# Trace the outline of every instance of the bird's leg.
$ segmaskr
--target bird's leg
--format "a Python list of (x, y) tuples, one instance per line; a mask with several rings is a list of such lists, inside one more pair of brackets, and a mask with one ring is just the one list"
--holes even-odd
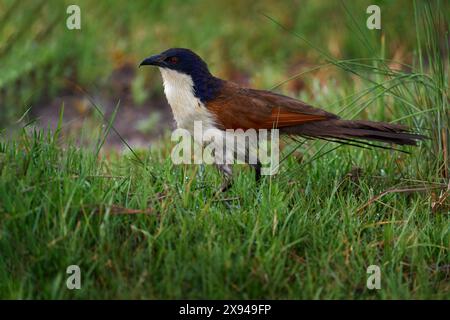
[(257, 163), (255, 164), (251, 164), (251, 165), (255, 170), (255, 180), (258, 184), (260, 182), (261, 176), (261, 166), (262, 166), (259, 160), (260, 159), (257, 159)]
[(230, 165), (228, 164), (216, 164), (217, 167), (222, 174), (224, 178), (224, 181), (221, 186), (219, 190), (220, 192), (224, 192), (228, 190), (232, 185), (232, 169)]
[[(245, 162), (255, 169), (255, 180), (257, 184), (260, 181), (261, 177), (261, 169), (262, 165), (257, 155), (257, 143), (253, 144), (249, 142), (249, 146), (246, 146), (245, 157)], [(257, 137), (259, 140), (259, 133), (257, 133)], [(255, 158), (256, 159), (256, 163), (254, 163)]]

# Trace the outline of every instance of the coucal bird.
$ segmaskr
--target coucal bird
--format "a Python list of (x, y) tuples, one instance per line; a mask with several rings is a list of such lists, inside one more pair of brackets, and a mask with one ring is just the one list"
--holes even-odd
[[(279, 129), (279, 134), (295, 135), (310, 138), (316, 138), (346, 143), (357, 140), (371, 140), (402, 145), (415, 145), (417, 140), (422, 140), (424, 136), (412, 133), (403, 125), (361, 120), (344, 120), (332, 113), (316, 108), (296, 99), (269, 91), (241, 87), (234, 83), (214, 77), (210, 72), (207, 65), (199, 56), (189, 49), (179, 48), (171, 48), (161, 53), (150, 57), (142, 61), (140, 66), (149, 65), (158, 67), (162, 75), (165, 94), (179, 128), (192, 130), (194, 121), (202, 121), (204, 127), (216, 129), (219, 133), (229, 129)], [(227, 181), (222, 187), (223, 191), (230, 185), (231, 167), (227, 165), (218, 165), (219, 169), (224, 173)], [(261, 167), (259, 161), (255, 166), (257, 179), (259, 179)]]

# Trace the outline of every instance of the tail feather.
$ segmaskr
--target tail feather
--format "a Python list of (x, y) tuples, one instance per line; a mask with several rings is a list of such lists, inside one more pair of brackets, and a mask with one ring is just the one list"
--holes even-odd
[(361, 120), (354, 121), (348, 120), (332, 119), (334, 120), (327, 120), (307, 123), (297, 126), (283, 128), (283, 131), (288, 134), (293, 134), (315, 138), (358, 139), (373, 141), (378, 141), (388, 143), (392, 143), (400, 145), (416, 145), (417, 141), (425, 139), (425, 136), (417, 134), (411, 133), (406, 126), (386, 123)]

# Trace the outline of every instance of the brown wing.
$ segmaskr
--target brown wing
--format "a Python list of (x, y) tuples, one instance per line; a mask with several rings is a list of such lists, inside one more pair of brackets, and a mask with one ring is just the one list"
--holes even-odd
[(223, 129), (268, 129), (286, 127), (299, 125), (304, 123), (332, 119), (338, 119), (338, 116), (332, 114), (320, 109), (315, 108), (295, 99), (268, 91), (241, 88), (235, 84), (229, 82), (225, 82), (220, 95), (211, 101), (207, 102), (206, 106), (216, 117), (219, 126)]

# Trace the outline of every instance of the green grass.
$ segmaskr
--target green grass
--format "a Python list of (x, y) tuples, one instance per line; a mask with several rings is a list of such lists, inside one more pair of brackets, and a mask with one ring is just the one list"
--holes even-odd
[[(259, 8), (273, 16), (273, 21), (258, 15), (265, 22), (255, 35), (241, 32), (248, 14), (240, 7), (225, 10), (221, 5), (198, 18), (206, 25), (220, 16), (224, 21), (217, 30), (221, 40), (213, 51), (207, 42), (216, 36), (208, 32), (193, 34), (191, 26), (179, 30), (166, 22), (176, 20), (176, 6), (163, 11), (161, 3), (155, 2), (152, 15), (142, 9), (142, 1), (129, 6), (117, 4), (106, 8), (104, 4), (87, 9), (85, 19), (92, 22), (86, 33), (77, 35), (56, 31), (57, 36), (40, 37), (49, 55), (37, 54), (26, 64), (14, 64), (13, 42), (28, 48), (33, 45), (35, 35), (23, 38), (17, 33), (0, 48), (8, 59), (8, 71), (0, 75), (0, 97), (9, 96), (4, 107), (16, 120), (0, 131), (0, 298), (273, 298), (438, 299), (450, 299), (450, 261), (449, 178), (448, 47), (442, 47), (442, 39), (448, 36), (448, 23), (427, 5), (417, 2), (405, 9), (411, 21), (418, 20), (404, 33), (406, 49), (418, 41), (412, 61), (401, 70), (390, 67), (383, 34), (377, 32), (368, 38), (361, 17), (353, 26), (354, 32), (341, 34), (345, 56), (360, 57), (365, 59), (344, 59), (314, 45), (323, 39), (323, 30), (315, 32), (317, 20), (291, 18), (299, 12), (292, 10), (280, 20), (287, 8), (268, 3)], [(254, 87), (267, 88), (285, 79), (285, 60), (300, 48), (309, 48), (308, 55), (324, 61), (324, 65), (299, 75), (303, 77), (330, 67), (340, 70), (323, 85), (311, 80), (311, 93), (301, 92), (301, 99), (346, 117), (399, 122), (407, 124), (431, 137), (416, 148), (403, 148), (412, 154), (381, 150), (365, 150), (344, 146), (330, 152), (337, 145), (321, 142), (289, 143), (284, 154), (297, 150), (283, 162), (279, 175), (264, 178), (258, 186), (250, 169), (236, 165), (233, 188), (226, 193), (216, 194), (222, 179), (213, 167), (175, 166), (170, 159), (171, 145), (167, 137), (148, 150), (119, 153), (102, 148), (107, 134), (116, 134), (112, 118), (94, 128), (84, 128), (78, 136), (72, 137), (61, 123), (55, 132), (34, 129), (28, 112), (22, 118), (17, 110), (29, 108), (27, 104), (18, 102), (31, 93), (25, 89), (34, 87), (39, 94), (48, 94), (41, 84), (58, 87), (56, 79), (41, 80), (38, 74), (58, 73), (59, 68), (68, 74), (77, 73), (82, 84), (111, 68), (114, 59), (97, 52), (113, 39), (120, 51), (130, 50), (128, 58), (154, 51), (153, 44), (159, 41), (166, 47), (175, 42), (194, 47), (212, 63), (212, 68), (219, 76), (228, 68), (219, 61), (234, 61), (234, 68), (253, 74)], [(66, 289), (66, 267), (78, 264), (82, 272), (82, 289), (73, 291)], [(366, 268), (377, 264), (381, 269), (381, 290), (366, 289)], [(334, 9), (320, 3), (297, 10), (314, 17)], [(119, 15), (111, 30), (121, 30), (121, 40), (95, 31), (95, 27), (101, 30)], [(156, 19), (147, 35), (129, 30), (141, 30), (151, 18)], [(151, 84), (138, 76), (134, 91)], [(231, 41), (238, 44), (227, 53), (221, 48)], [(8, 18), (0, 27), (0, 35), (8, 32)], [(100, 71), (87, 65), (99, 65), (98, 56), (106, 66)], [(280, 48), (273, 57), (262, 59), (274, 47)], [(34, 20), (18, 19), (26, 30)], [(13, 126), (23, 127), (15, 137), (9, 133)], [(27, 83), (19, 79), (28, 78), (29, 73), (38, 75)], [(353, 13), (346, 9), (348, 21), (353, 21)], [(391, 19), (388, 24), (402, 23), (402, 19)], [(244, 43), (259, 44), (249, 50)], [(222, 52), (224, 56), (214, 58), (214, 52)], [(188, 7), (180, 4), (178, 10), (187, 11)], [(76, 141), (89, 141), (81, 148)], [(43, 7), (43, 16), (53, 14)], [(237, 14), (236, 24), (228, 18)], [(11, 0), (0, 4), (9, 8)], [(53, 71), (46, 73), (49, 61)], [(370, 39), (362, 44), (356, 39)], [(67, 59), (76, 65), (66, 66)], [(400, 12), (392, 9), (386, 15)]]
[[(288, 184), (278, 177), (266, 178), (259, 186), (255, 185), (253, 173), (246, 168), (237, 168), (233, 188), (226, 194), (215, 194), (221, 177), (209, 166), (202, 174), (195, 166), (174, 166), (167, 156), (168, 149), (139, 154), (146, 167), (137, 164), (134, 158), (116, 154), (97, 157), (95, 149), (79, 149), (72, 145), (60, 146), (58, 135), (35, 133), (22, 134), (19, 141), (1, 144), (0, 152), (0, 298), (7, 298), (313, 298), (449, 298), (448, 266), (449, 258), (449, 226), (448, 211), (430, 211), (430, 193), (438, 190), (408, 174), (407, 169), (417, 158), (388, 151), (373, 152), (344, 147), (303, 168), (301, 175), (290, 177)], [(82, 272), (82, 289), (75, 291), (66, 290), (66, 267), (73, 264), (80, 265)], [(369, 291), (366, 287), (366, 268), (373, 263), (381, 268), (381, 290)], [(391, 193), (367, 205), (368, 201), (376, 195), (394, 186), (401, 189), (407, 185), (424, 187), (425, 192)], [(349, 175), (355, 165), (365, 168), (359, 175)], [(289, 167), (300, 166), (293, 158), (283, 165)]]

